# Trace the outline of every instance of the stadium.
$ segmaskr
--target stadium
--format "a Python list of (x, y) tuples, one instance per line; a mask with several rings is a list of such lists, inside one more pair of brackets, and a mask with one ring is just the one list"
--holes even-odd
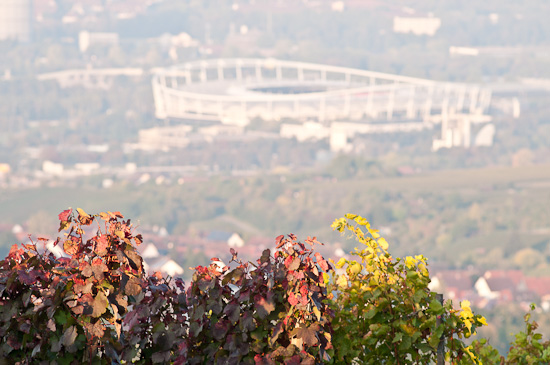
[(458, 145), (470, 146), (470, 123), (488, 122), (491, 118), (486, 115), (491, 101), (491, 91), (474, 84), (451, 83), (335, 66), (271, 59), (212, 59), (185, 63), (174, 67), (154, 70), (152, 82), (156, 116), (161, 119), (178, 119), (198, 121), (210, 121), (230, 125), (245, 126), (256, 118), (268, 121), (281, 121), (316, 122), (336, 130), (330, 137), (344, 139), (355, 133), (370, 133), (420, 130), (441, 123), (441, 140), (434, 142), (434, 149)]
[(245, 124), (250, 120), (257, 117), (267, 120), (279, 120), (287, 118), (301, 120), (316, 120), (321, 122), (339, 120), (402, 121), (407, 120), (426, 121), (445, 113), (481, 115), (487, 110), (491, 97), (491, 92), (476, 85), (448, 83), (341, 67), (271, 59), (215, 59), (187, 63), (171, 68), (154, 70), (153, 87), (157, 118), (176, 118), (220, 121), (229, 124)]

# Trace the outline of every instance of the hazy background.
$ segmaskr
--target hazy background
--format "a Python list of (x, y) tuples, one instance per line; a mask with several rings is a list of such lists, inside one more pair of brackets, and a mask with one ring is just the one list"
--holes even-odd
[[(457, 300), (467, 296), (495, 323), (485, 333), (494, 345), (504, 348), (510, 332), (517, 330), (526, 304), (532, 300), (545, 307), (545, 290), (550, 294), (550, 85), (550, 5), (545, 1), (500, 1), (457, 2), (435, 1), (305, 0), (179, 1), (105, 0), (0, 0), (0, 254), (5, 255), (12, 244), (26, 240), (27, 234), (56, 236), (57, 214), (68, 207), (80, 207), (89, 213), (118, 210), (133, 220), (149, 242), (185, 269), (184, 277), (191, 274), (187, 267), (208, 263), (211, 252), (227, 252), (226, 237), (235, 232), (243, 239), (242, 253), (251, 257), (281, 234), (314, 235), (327, 244), (321, 249), (330, 258), (348, 253), (355, 244), (331, 232), (330, 222), (350, 211), (364, 216), (386, 236), (394, 255), (423, 254), (430, 259), (433, 275), (454, 270), (439, 289)], [(156, 117), (151, 81), (156, 70), (196, 60), (238, 57), (269, 58), (325, 64), (435, 80), (475, 84), (493, 91), (488, 114), (495, 131), (488, 145), (454, 146), (433, 151), (433, 140), (441, 135), (441, 126), (412, 133), (403, 132), (355, 135), (345, 153), (332, 148), (327, 137), (300, 141), (280, 135), (281, 122), (302, 125), (306, 120), (251, 120), (235, 137), (204, 138), (200, 128), (220, 123)], [(179, 147), (147, 145), (142, 131), (186, 124), (191, 127), (190, 140)], [(523, 276), (515, 282), (510, 278), (510, 300), (486, 298), (472, 286), (490, 270), (498, 270), (505, 278)], [(540, 278), (539, 290), (521, 291), (522, 277)], [(88, 70), (117, 69), (112, 75), (86, 77)], [(410, 30), (399, 30), (399, 24), (412, 24)], [(472, 129), (472, 141), (483, 126)]]

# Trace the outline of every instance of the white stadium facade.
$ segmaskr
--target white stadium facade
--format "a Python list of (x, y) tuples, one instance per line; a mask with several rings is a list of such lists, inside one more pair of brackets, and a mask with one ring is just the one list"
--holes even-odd
[(174, 119), (214, 121), (227, 125), (245, 126), (254, 118), (270, 121), (293, 121), (309, 125), (313, 122), (323, 127), (323, 135), (328, 133), (335, 150), (344, 150), (347, 139), (355, 134), (421, 130), (441, 123), (441, 139), (434, 139), (433, 148), (460, 146), (469, 147), (471, 139), (470, 133), (471, 123), (488, 123), (491, 119), (488, 112), (491, 101), (491, 90), (477, 85), (444, 82), (334, 66), (272, 59), (211, 59), (185, 63), (174, 67), (154, 70), (152, 82), (156, 116), (161, 119)]

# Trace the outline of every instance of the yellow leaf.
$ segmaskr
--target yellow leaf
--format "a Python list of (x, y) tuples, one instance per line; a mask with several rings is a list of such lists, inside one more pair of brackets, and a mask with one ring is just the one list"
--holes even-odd
[(471, 303), (467, 300), (465, 300), (461, 302), (461, 307), (463, 310), (467, 310), (471, 311), (470, 307)]
[(349, 267), (351, 273), (356, 274), (360, 273), (362, 269), (362, 266), (359, 264), (355, 262), (354, 264)]
[(320, 312), (314, 304), (313, 306), (313, 311), (315, 315), (317, 318), (317, 320), (320, 320), (321, 318), (321, 314)]
[(379, 246), (385, 251), (387, 250), (389, 245), (388, 244), (386, 240), (382, 237), (378, 240), (378, 242)]
[(485, 317), (481, 316), (478, 316), (480, 317), (476, 319), (482, 324), (486, 326), (488, 325)]
[(77, 212), (83, 217), (88, 217), (88, 214), (84, 212), (81, 208), (77, 208)]
[(327, 283), (328, 285), (329, 279), (329, 275), (325, 272), (321, 273), (323, 274), (323, 278), (325, 286)]
[(345, 265), (346, 261), (344, 258), (341, 258), (336, 265), (336, 268), (340, 269), (341, 268)]
[(467, 330), (471, 332), (471, 330), (472, 324), (470, 320), (466, 319), (464, 321), (465, 326), (469, 329)]
[(344, 275), (340, 275), (337, 281), (337, 285), (342, 288), (348, 288), (348, 283), (347, 279)]
[(416, 265), (417, 261), (416, 259), (411, 256), (407, 256), (405, 260), (406, 266), (410, 268), (414, 267)]

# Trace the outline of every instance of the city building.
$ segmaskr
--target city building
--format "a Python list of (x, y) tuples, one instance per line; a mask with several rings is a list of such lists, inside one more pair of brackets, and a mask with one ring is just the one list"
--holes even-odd
[(393, 20), (393, 31), (396, 33), (411, 33), (415, 35), (424, 35), (433, 36), (441, 26), (441, 19), (434, 17), (402, 17), (396, 16)]
[(0, 0), (0, 40), (16, 40), (22, 42), (28, 42), (31, 40), (32, 30), (31, 22), (32, 16), (32, 7), (31, 0)]

